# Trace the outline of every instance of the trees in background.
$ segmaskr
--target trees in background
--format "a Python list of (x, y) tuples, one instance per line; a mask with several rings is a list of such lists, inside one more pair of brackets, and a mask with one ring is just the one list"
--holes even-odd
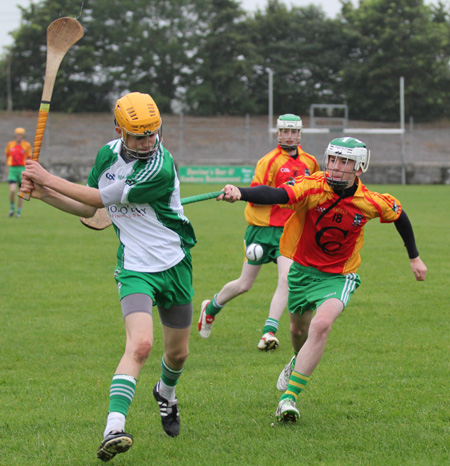
[(345, 59), (339, 73), (341, 79), (338, 87), (345, 98), (354, 118), (373, 120), (398, 120), (399, 106), (399, 77), (405, 77), (405, 95), (406, 113), (420, 119), (434, 119), (450, 115), (446, 107), (450, 97), (450, 72), (449, 59), (450, 31), (448, 13), (442, 3), (435, 7), (425, 6), (423, 0), (367, 0), (360, 2), (360, 7), (356, 9), (349, 2), (343, 6), (341, 22), (347, 45), (344, 55)]
[(242, 9), (235, 0), (209, 0), (201, 15), (202, 21), (198, 25), (198, 33), (192, 49), (188, 52), (191, 59), (186, 73), (181, 82), (183, 89), (183, 93), (180, 97), (185, 111), (193, 114), (204, 115), (226, 114), (231, 115), (242, 115), (246, 113), (259, 113), (260, 109), (256, 103), (255, 95), (251, 90), (251, 85), (257, 72), (258, 65), (262, 59), (256, 47), (252, 42), (247, 31), (247, 17)]
[[(306, 114), (311, 103), (331, 103), (337, 101), (342, 104), (342, 97), (335, 93), (337, 74), (342, 64), (344, 40), (338, 21), (327, 18), (323, 10), (319, 7), (313, 5), (303, 8), (288, 9), (285, 5), (277, 0), (269, 0), (266, 11), (258, 11), (253, 18), (248, 21), (250, 34), (264, 60), (264, 66), (274, 72), (274, 104), (277, 109), (296, 108), (299, 113)], [(266, 89), (267, 76), (261, 76), (253, 90), (259, 94), (259, 108), (266, 108), (267, 94), (258, 93), (258, 89)]]
[[(405, 76), (405, 97), (407, 114), (419, 121), (450, 117), (450, 20), (448, 6), (443, 3), (433, 6), (425, 5), (423, 0), (361, 0), (357, 8), (348, 0), (342, 0), (341, 13), (335, 18), (328, 18), (319, 6), (289, 8), (279, 0), (270, 0), (253, 14), (246, 14), (237, 0), (97, 0), (85, 2), (80, 21), (85, 29), (85, 37), (71, 49), (62, 62), (52, 98), (52, 109), (73, 112), (109, 111), (117, 97), (130, 90), (150, 92), (163, 112), (178, 111), (200, 115), (266, 113), (268, 97), (268, 68), (274, 72), (274, 113), (294, 112), (306, 114), (311, 103), (348, 103), (351, 118), (371, 120), (397, 120), (399, 108), (399, 77)], [(22, 24), (15, 33), (13, 45), (1, 61), (0, 78), (5, 84), (8, 60), (11, 70), (9, 79), (14, 109), (36, 109), (40, 100), (45, 68), (46, 30), (50, 22), (62, 15), (77, 17), (79, 6), (68, 0), (45, 0), (22, 10)], [(0, 108), (6, 108), (6, 87), (0, 97)]]

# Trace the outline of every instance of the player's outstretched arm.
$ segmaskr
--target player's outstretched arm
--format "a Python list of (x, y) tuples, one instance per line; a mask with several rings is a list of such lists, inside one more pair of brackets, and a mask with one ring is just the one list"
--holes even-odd
[(289, 196), (287, 192), (284, 188), (275, 188), (264, 185), (262, 185), (246, 188), (241, 188), (231, 185), (227, 185), (223, 188), (224, 194), (219, 196), (216, 200), (224, 200), (232, 203), (239, 200), (265, 205), (286, 204), (289, 200)]

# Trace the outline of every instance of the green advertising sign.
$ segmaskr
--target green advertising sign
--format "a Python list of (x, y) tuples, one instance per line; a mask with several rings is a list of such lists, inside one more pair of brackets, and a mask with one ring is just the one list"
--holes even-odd
[(254, 166), (178, 166), (178, 175), (181, 182), (204, 183), (250, 183), (252, 179), (254, 171)]

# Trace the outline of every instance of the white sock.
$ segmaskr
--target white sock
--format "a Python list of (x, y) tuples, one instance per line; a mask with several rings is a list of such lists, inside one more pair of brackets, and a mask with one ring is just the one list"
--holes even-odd
[(116, 412), (112, 412), (108, 414), (106, 427), (103, 436), (105, 437), (112, 431), (124, 431), (125, 427), (125, 417), (122, 413)]
[(165, 384), (161, 379), (159, 382), (159, 389), (161, 396), (170, 401), (174, 401), (176, 399), (175, 392), (175, 386), (169, 386)]

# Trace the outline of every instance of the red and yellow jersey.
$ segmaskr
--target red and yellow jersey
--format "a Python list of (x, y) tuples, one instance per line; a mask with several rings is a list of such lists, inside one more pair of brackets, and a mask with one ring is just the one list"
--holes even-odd
[(379, 216), (381, 223), (395, 222), (401, 214), (401, 206), (398, 200), (389, 194), (381, 194), (368, 190), (359, 179), (358, 186), (354, 196), (342, 199), (327, 212), (324, 212), (340, 198), (329, 186), (323, 172), (318, 172), (311, 176), (297, 179), (295, 185), (283, 185), (289, 196), (289, 202), (287, 206), (295, 212), (286, 223), (280, 242), (280, 253), (304, 266), (313, 267), (323, 272), (344, 274), (355, 273), (361, 261), (359, 253), (363, 245), (364, 237), (364, 226), (370, 220)]
[(31, 158), (31, 145), (26, 141), (22, 141), (18, 144), (16, 140), (11, 140), (7, 145), (5, 149), (6, 160), (7, 166), (25, 166), (25, 162), (27, 158)]
[[(291, 179), (301, 176), (307, 176), (312, 174), (320, 169), (315, 157), (303, 151), (300, 145), (297, 150), (298, 155), (295, 159), (279, 146), (267, 154), (259, 160), (256, 166), (254, 176), (250, 186), (266, 185), (272, 187), (278, 187)], [(277, 205), (260, 205), (248, 203), (245, 210), (245, 217), (249, 225), (283, 227), (292, 212), (288, 209), (281, 208)]]

